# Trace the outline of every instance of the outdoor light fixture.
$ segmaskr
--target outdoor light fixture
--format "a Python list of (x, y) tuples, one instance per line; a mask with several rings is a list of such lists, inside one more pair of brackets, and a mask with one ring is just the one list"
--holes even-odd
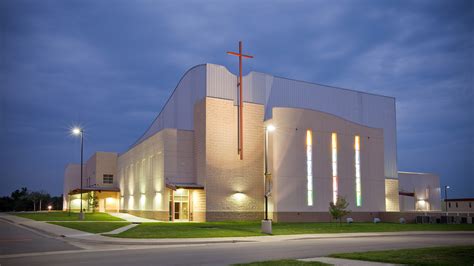
[(83, 184), (83, 139), (84, 131), (83, 129), (78, 127), (74, 127), (72, 130), (72, 134), (77, 136), (80, 135), (81, 141), (81, 145), (80, 152), (81, 156), (80, 171), (80, 209), (79, 220), (84, 220), (84, 214), (82, 204)]
[(48, 207), (48, 211), (51, 211), (52, 207), (50, 204)]
[(448, 213), (448, 199), (447, 190), (451, 188), (450, 187), (449, 185), (445, 185), (445, 200), (446, 214), (447, 217)]
[(268, 168), (268, 146), (269, 132), (275, 131), (276, 127), (270, 123), (269, 125), (265, 127), (264, 142), (264, 181), (264, 220), (261, 221), (261, 230), (263, 233), (270, 234), (272, 233), (272, 221), (268, 219), (268, 198), (271, 192), (270, 185), (270, 181), (271, 175)]
[(75, 127), (71, 130), (72, 132), (72, 134), (77, 135), (79, 135), (82, 131), (80, 128), (76, 127)]

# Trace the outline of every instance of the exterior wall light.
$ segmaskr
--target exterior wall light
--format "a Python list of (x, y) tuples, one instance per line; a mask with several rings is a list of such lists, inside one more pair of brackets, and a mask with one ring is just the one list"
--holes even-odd
[(245, 199), (246, 195), (244, 193), (240, 192), (236, 192), (232, 195), (232, 199), (233, 198), (237, 201), (243, 201)]

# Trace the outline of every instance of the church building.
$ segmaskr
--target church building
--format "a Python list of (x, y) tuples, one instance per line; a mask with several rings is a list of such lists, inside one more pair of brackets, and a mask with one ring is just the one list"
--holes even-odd
[[(202, 64), (189, 69), (183, 76), (158, 115), (144, 134), (123, 153), (97, 152), (84, 164), (83, 191), (79, 188), (80, 164), (71, 164), (66, 167), (64, 193), (64, 209), (78, 210), (80, 201), (79, 193), (83, 192), (83, 206), (104, 211), (126, 212), (134, 215), (165, 221), (261, 220), (268, 212), (268, 218), (277, 221), (329, 221), (328, 205), (342, 197), (348, 202), (354, 221), (370, 221), (377, 217), (385, 221), (414, 217), (420, 212), (440, 212), (440, 186), (438, 177), (431, 174), (399, 172), (397, 164), (396, 98), (290, 79), (252, 71), (240, 80), (239, 76), (231, 73), (223, 66), (212, 64)], [(98, 199), (98, 205), (90, 207), (91, 194)]]

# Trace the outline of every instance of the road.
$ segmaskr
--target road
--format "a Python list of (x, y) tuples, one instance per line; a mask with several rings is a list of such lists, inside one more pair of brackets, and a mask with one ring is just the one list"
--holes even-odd
[(80, 249), (63, 241), (44, 236), (0, 220), (0, 255), (22, 253), (40, 252), (74, 250)]
[[(474, 233), (458, 234), (437, 234), (371, 237), (344, 237), (320, 239), (316, 238), (303, 238), (295, 240), (258, 243), (240, 243), (197, 245), (151, 246), (96, 246), (84, 245), (80, 248), (62, 241), (41, 236), (32, 236), (33, 232), (20, 228), (15, 228), (16, 232), (29, 241), (27, 247), (17, 243), (16, 246), (4, 250), (14, 253), (25, 252), (37, 252), (41, 246), (44, 253), (28, 254), (19, 254), (8, 257), (0, 256), (0, 265), (115, 265), (224, 265), (256, 261), (289, 258), (302, 258), (322, 256), (334, 253), (391, 249), (424, 247), (448, 245), (474, 245)], [(3, 254), (5, 243), (12, 243), (1, 241)], [(12, 229), (1, 222), (3, 228)], [(2, 229), (0, 236), (4, 239), (4, 233)], [(63, 243), (60, 247), (56, 245)]]

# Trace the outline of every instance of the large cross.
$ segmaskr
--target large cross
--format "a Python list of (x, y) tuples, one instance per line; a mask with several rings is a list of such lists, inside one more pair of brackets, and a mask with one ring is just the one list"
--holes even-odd
[(239, 80), (237, 85), (239, 90), (239, 102), (238, 123), (238, 154), (240, 155), (240, 159), (243, 160), (243, 98), (242, 94), (243, 88), (242, 90), (243, 85), (242, 80), (242, 58), (253, 58), (253, 56), (242, 54), (242, 41), (239, 41), (239, 53), (233, 52), (228, 52), (226, 53), (232, 55), (240, 57), (239, 58)]

